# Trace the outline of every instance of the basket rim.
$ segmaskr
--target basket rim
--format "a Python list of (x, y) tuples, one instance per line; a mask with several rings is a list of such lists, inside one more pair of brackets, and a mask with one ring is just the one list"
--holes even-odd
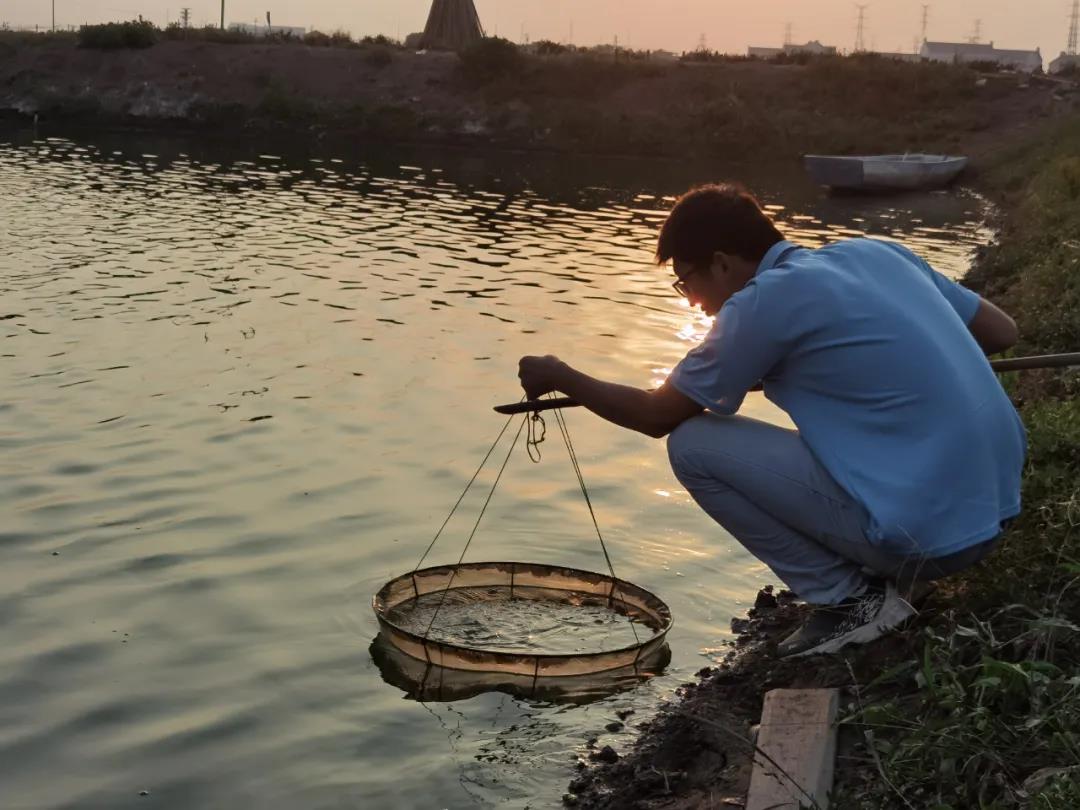
[[(449, 652), (483, 653), (497, 659), (535, 659), (539, 661), (577, 660), (603, 657), (643, 650), (648, 646), (662, 641), (674, 625), (674, 620), (668, 605), (651, 591), (620, 578), (605, 574), (555, 564), (514, 561), (487, 561), (433, 566), (412, 571), (387, 581), (372, 598), (372, 607), (379, 622), (425, 648), (430, 644)], [(617, 587), (644, 597), (648, 601), (655, 602), (660, 625), (649, 638), (637, 643), (602, 651), (581, 653), (551, 653), (498, 650), (463, 645), (424, 637), (401, 627), (386, 616), (387, 609), (384, 595), (392, 586), (411, 579), (417, 575), (459, 570), (517, 566), (533, 569), (540, 569), (597, 579), (610, 583)], [(561, 587), (552, 590), (569, 590)]]

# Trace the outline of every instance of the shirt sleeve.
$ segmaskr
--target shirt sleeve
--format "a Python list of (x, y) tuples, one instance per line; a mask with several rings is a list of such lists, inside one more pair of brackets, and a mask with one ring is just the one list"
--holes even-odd
[(668, 380), (676, 389), (708, 410), (724, 415), (732, 415), (738, 411), (749, 390), (764, 378), (783, 356), (784, 342), (781, 335), (761, 333), (754, 301), (748, 298), (739, 301), (734, 298), (726, 303), (717, 315), (713, 326), (702, 343), (688, 353), (673, 371)]
[(927, 265), (934, 284), (961, 318), (965, 325), (970, 325), (979, 308), (981, 300), (978, 294), (949, 279)]
[(935, 286), (962, 320), (965, 325), (970, 325), (980, 305), (981, 299), (979, 295), (938, 272), (927, 262), (919, 256), (901, 245), (892, 245), (911, 259), (928, 275)]

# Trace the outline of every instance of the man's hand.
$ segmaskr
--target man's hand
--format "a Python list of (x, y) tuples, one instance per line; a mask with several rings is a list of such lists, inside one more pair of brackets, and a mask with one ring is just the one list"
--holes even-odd
[(547, 355), (542, 357), (532, 356), (523, 357), (519, 362), (519, 379), (528, 399), (533, 400), (559, 389), (559, 379), (562, 373), (567, 367), (561, 360), (553, 355)]

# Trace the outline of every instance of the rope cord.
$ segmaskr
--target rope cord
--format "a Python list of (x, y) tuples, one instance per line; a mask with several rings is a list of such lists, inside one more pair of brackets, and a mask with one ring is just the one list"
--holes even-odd
[(447, 517), (413, 570), (413, 574), (419, 569), (430, 553), (443, 532), (471, 488), (513, 420), (513, 416), (509, 417), (473, 475)]
[(493, 483), (463, 550), (455, 567), (452, 572), (438, 605), (424, 634), (424, 638), (426, 641), (445, 602), (449, 591), (457, 574), (457, 569), (462, 564), (469, 547), (475, 536), (489, 504), (526, 425), (530, 421), (527, 414), (521, 424)]
[[(527, 449), (530, 459), (535, 463), (541, 463), (540, 445), (546, 440), (546, 424), (539, 412), (526, 415), (518, 429), (487, 496), (456, 565), (453, 570), (424, 635), (426, 641), (444, 605), (457, 573), (477, 532), (504, 472), (523, 433), (527, 427)], [(618, 578), (597, 520), (595, 512), (565, 420), (560, 410), (555, 409), (556, 421), (566, 446), (571, 463), (590, 514), (608, 569), (613, 581), (609, 601), (614, 601), (615, 582)], [(460, 496), (422, 556), (413, 571), (417, 571), (427, 558), (498, 445), (513, 420), (513, 415), (505, 423)], [(632, 618), (627, 616), (636, 642), (641, 643)]]
[(527, 445), (526, 445), (530, 460), (535, 464), (539, 464), (542, 459), (540, 446), (546, 439), (546, 423), (538, 410), (532, 414), (528, 426)]
[[(609, 596), (609, 602), (614, 600), (615, 582), (618, 578), (613, 567), (612, 561), (601, 532), (595, 513), (568, 430), (564, 417), (559, 409), (555, 409), (556, 420), (566, 445), (571, 462), (585, 500), (600, 543), (607, 566), (613, 580), (612, 590)], [(628, 619), (636, 641), (640, 645), (640, 640), (633, 619), (628, 614)]]

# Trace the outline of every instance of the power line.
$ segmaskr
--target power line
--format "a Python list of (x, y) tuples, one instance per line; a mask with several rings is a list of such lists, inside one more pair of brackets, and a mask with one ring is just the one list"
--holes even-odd
[(981, 38), (982, 20), (977, 18), (974, 22), (974, 27), (972, 36), (969, 39), (969, 43), (974, 44), (981, 44)]
[(1080, 28), (1080, 0), (1073, 0), (1071, 15), (1071, 19), (1066, 53), (1073, 56), (1077, 55), (1078, 39), (1078, 28)]

